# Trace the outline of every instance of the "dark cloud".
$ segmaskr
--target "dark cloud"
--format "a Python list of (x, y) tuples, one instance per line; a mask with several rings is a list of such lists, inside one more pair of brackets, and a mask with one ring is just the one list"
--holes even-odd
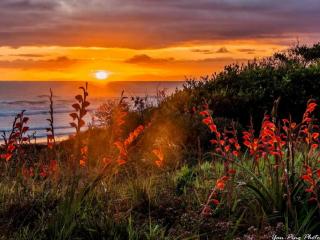
[(21, 57), (30, 58), (34, 58), (43, 57), (46, 55), (40, 54), (12, 54), (10, 56)]
[(205, 54), (212, 54), (215, 52), (213, 50), (207, 49), (192, 49), (191, 51), (193, 52)]
[(266, 50), (261, 49), (257, 50), (259, 49), (249, 48), (241, 48), (236, 50), (239, 52), (250, 54), (252, 54), (260, 52), (261, 54), (261, 52), (265, 52)]
[(242, 48), (237, 50), (237, 51), (244, 53), (251, 54), (253, 54), (257, 51), (255, 49), (251, 48)]
[(242, 62), (245, 62), (249, 60), (250, 59), (241, 58), (237, 59), (229, 57), (218, 57), (216, 58), (208, 58), (197, 60), (188, 60), (182, 62), (186, 62), (203, 63), (213, 64), (217, 64), (218, 63), (223, 66), (227, 64)]
[(143, 54), (142, 55), (138, 55), (134, 56), (131, 58), (124, 61), (126, 63), (135, 64), (148, 65), (146, 64), (155, 65), (159, 64), (160, 67), (164, 67), (162, 66), (167, 63), (173, 67), (175, 67), (181, 65), (195, 64), (199, 63), (204, 64), (210, 64), (213, 66), (217, 64), (219, 64), (223, 66), (230, 63), (237, 62), (243, 62), (249, 60), (247, 59), (237, 59), (229, 57), (228, 57), (206, 58), (194, 60), (179, 60), (172, 58), (153, 58), (147, 55)]
[(75, 59), (71, 59), (67, 57), (63, 56), (54, 59), (44, 60), (38, 60), (22, 59), (18, 59), (11, 61), (6, 60), (0, 61), (0, 68), (22, 69), (26, 70), (33, 69), (37, 69), (41, 70), (41, 69), (58, 71), (62, 69), (64, 69), (73, 65), (79, 62), (79, 60)]
[(237, 49), (237, 51), (242, 52), (252, 52), (257, 51), (253, 48), (239, 48), (241, 49)]
[(16, 11), (23, 11), (30, 10), (34, 11), (41, 10), (41, 11), (46, 10), (52, 10), (59, 5), (54, 1), (26, 0), (2, 0), (0, 3), (0, 7), (3, 8), (10, 9)]
[(229, 53), (229, 51), (226, 47), (222, 47), (220, 48), (215, 52), (218, 53)]
[(104, 47), (150, 48), (168, 46), (186, 42), (211, 41), (266, 38), (282, 41), (287, 38), (293, 39), (309, 35), (320, 36), (320, 29), (318, 24), (320, 20), (320, 1), (314, 0), (271, 0), (267, 1), (251, 0), (174, 0), (93, 0), (89, 1), (85, 0), (0, 0), (0, 45), (9, 45), (15, 47), (25, 45), (103, 46)]
[(156, 64), (161, 63), (170, 62), (174, 61), (174, 58), (153, 58), (147, 55), (143, 54), (141, 55), (136, 55), (129, 59), (125, 61), (126, 63), (137, 64)]

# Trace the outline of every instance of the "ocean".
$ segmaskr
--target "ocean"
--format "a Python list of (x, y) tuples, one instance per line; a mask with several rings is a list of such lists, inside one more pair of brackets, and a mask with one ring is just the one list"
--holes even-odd
[[(49, 89), (52, 89), (54, 97), (54, 124), (57, 140), (61, 140), (74, 133), (74, 129), (70, 127), (71, 118), (69, 114), (72, 110), (71, 106), (75, 101), (74, 96), (81, 93), (79, 87), (84, 85), (84, 82), (70, 82), (52, 81), (48, 82), (14, 81), (0, 81), (0, 132), (7, 132), (11, 130), (13, 120), (16, 115), (23, 110), (25, 110), (25, 115), (29, 117), (28, 125), (30, 128), (28, 134), (36, 136), (37, 142), (45, 141), (46, 137), (46, 129), (49, 123), (45, 120), (49, 117)], [(120, 97), (122, 91), (124, 91), (124, 95), (129, 97), (136, 96), (149, 96), (150, 100), (154, 99), (158, 90), (166, 89), (166, 93), (170, 95), (177, 89), (182, 87), (183, 82), (160, 82), (155, 81), (151, 82), (140, 82), (115, 82), (103, 83), (89, 82), (89, 94), (88, 101), (90, 102), (89, 113), (86, 118), (86, 122), (89, 122), (98, 106), (110, 99), (115, 99)]]

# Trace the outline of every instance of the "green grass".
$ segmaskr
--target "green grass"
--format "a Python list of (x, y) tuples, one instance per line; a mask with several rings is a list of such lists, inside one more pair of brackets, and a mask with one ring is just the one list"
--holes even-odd
[[(1, 234), (3, 239), (174, 239), (191, 239), (210, 238), (214, 234), (219, 239), (233, 239), (237, 236), (243, 236), (250, 233), (250, 227), (258, 229), (255, 234), (267, 235), (276, 230), (276, 226), (283, 222), (285, 233), (295, 233), (300, 234), (309, 233), (316, 230), (318, 225), (314, 219), (317, 209), (303, 206), (296, 209), (296, 220), (288, 219), (288, 214), (283, 208), (283, 203), (275, 191), (271, 177), (263, 174), (259, 178), (245, 165), (236, 166), (237, 172), (234, 181), (235, 188), (231, 208), (226, 208), (223, 199), (220, 207), (208, 218), (203, 218), (200, 214), (202, 204), (206, 202), (207, 197), (217, 178), (221, 175), (222, 163), (203, 162), (192, 167), (186, 165), (179, 169), (165, 172), (151, 172), (139, 177), (130, 174), (109, 176), (105, 174), (95, 175), (83, 175), (64, 177), (58, 182), (49, 178), (43, 181), (30, 180), (14, 182), (10, 180), (0, 183), (0, 193), (1, 205), (0, 220), (4, 229)], [(303, 190), (296, 190), (298, 195), (303, 195)]]

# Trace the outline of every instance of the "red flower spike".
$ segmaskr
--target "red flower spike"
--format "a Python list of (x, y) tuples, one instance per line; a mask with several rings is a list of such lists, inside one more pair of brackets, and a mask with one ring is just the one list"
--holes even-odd
[(215, 199), (213, 199), (212, 202), (214, 205), (219, 205), (220, 204), (219, 200)]
[(232, 175), (236, 174), (236, 170), (234, 169), (229, 169), (228, 173), (231, 175)]
[(86, 161), (84, 159), (80, 159), (79, 164), (81, 167), (85, 167), (86, 165)]
[(240, 156), (239, 155), (239, 152), (237, 151), (232, 151), (232, 154), (236, 157)]
[(312, 144), (311, 147), (311, 149), (315, 149), (318, 148), (318, 144)]
[(201, 111), (199, 114), (204, 117), (210, 116), (209, 112), (207, 111), (209, 110), (204, 110), (206, 111)]
[(317, 140), (318, 136), (319, 138), (319, 134), (320, 133), (316, 132), (312, 134), (312, 138), (315, 140)]
[(118, 165), (120, 166), (126, 164), (126, 161), (122, 159), (118, 159), (117, 162)]

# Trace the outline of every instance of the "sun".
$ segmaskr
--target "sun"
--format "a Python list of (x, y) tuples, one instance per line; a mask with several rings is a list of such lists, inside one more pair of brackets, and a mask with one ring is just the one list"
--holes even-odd
[(95, 72), (95, 78), (98, 80), (104, 80), (108, 78), (109, 77), (109, 73), (107, 71), (103, 70), (99, 70)]

